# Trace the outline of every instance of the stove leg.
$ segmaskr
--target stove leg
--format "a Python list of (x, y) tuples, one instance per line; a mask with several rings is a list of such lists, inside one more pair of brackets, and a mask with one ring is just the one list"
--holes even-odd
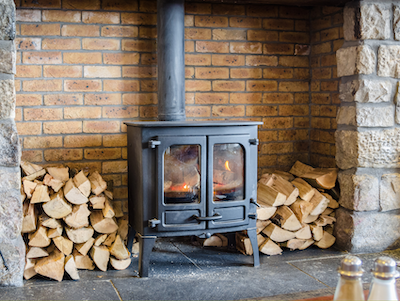
[(253, 255), (254, 267), (258, 267), (260, 266), (259, 253), (258, 248), (257, 235), (256, 228), (252, 228), (254, 229), (249, 229), (247, 230), (248, 236), (250, 239), (253, 251)]
[(133, 242), (135, 238), (136, 232), (129, 224), (128, 232), (128, 236), (127, 247), (129, 251), (130, 252), (132, 253)]
[(143, 236), (140, 234), (138, 234), (139, 248), (139, 276), (142, 277), (148, 277), (148, 271), (149, 267), (150, 257), (154, 244), (155, 244), (156, 236)]

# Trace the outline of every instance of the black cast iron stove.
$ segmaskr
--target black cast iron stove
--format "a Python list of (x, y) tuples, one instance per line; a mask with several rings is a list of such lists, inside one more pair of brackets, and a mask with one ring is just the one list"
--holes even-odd
[[(258, 250), (256, 231), (257, 153), (257, 126), (263, 123), (235, 121), (203, 122), (185, 121), (184, 34), (184, 0), (158, 0), (157, 38), (158, 50), (158, 112), (160, 121), (140, 122), (127, 122), (128, 148), (129, 222), (132, 230), (130, 241), (136, 232), (140, 244), (139, 263), (139, 275), (147, 278), (150, 256), (156, 237), (184, 236), (195, 235), (207, 237), (215, 233), (233, 232), (247, 230), (253, 249)], [(259, 252), (254, 252), (254, 266), (259, 266)]]

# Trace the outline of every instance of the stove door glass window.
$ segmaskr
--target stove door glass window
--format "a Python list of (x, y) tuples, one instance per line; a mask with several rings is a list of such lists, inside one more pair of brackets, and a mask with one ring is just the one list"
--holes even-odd
[(201, 175), (200, 166), (200, 145), (172, 145), (165, 150), (164, 157), (164, 202), (167, 204), (194, 203), (200, 203), (200, 179)]
[(226, 143), (224, 144), (215, 144), (213, 150), (213, 200), (223, 202), (225, 201), (244, 200), (244, 153), (243, 146), (237, 143)]

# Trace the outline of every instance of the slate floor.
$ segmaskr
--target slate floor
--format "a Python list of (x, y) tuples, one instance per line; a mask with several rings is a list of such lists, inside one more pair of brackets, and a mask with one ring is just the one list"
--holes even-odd
[[(120, 271), (111, 270), (107, 272), (96, 271), (80, 271), (81, 280), (75, 281), (66, 279), (59, 283), (55, 281), (38, 278), (26, 281), (23, 288), (12, 288), (0, 287), (0, 300), (231, 300), (246, 299), (269, 300), (292, 300), (324, 296), (333, 294), (337, 281), (337, 274), (336, 270), (345, 253), (334, 250), (323, 250), (313, 247), (303, 251), (285, 251), (283, 255), (277, 256), (271, 256), (261, 255), (261, 266), (257, 268), (252, 267), (252, 257), (243, 255), (232, 249), (203, 248), (189, 237), (177, 238), (158, 239), (152, 253), (149, 274), (149, 278), (138, 278), (138, 260), (136, 256), (128, 270)], [(371, 271), (373, 260), (382, 254), (360, 254), (359, 256), (363, 261), (365, 271)], [(400, 251), (388, 251), (383, 254), (393, 257), (396, 261), (400, 261)], [(366, 272), (363, 277), (366, 290), (371, 279), (370, 273)]]

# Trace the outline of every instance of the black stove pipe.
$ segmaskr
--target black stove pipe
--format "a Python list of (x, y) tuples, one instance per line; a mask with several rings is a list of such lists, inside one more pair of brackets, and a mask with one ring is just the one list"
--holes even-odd
[(158, 121), (181, 121), (186, 119), (185, 110), (185, 73), (184, 50), (184, 0), (157, 0), (157, 50), (158, 72)]

